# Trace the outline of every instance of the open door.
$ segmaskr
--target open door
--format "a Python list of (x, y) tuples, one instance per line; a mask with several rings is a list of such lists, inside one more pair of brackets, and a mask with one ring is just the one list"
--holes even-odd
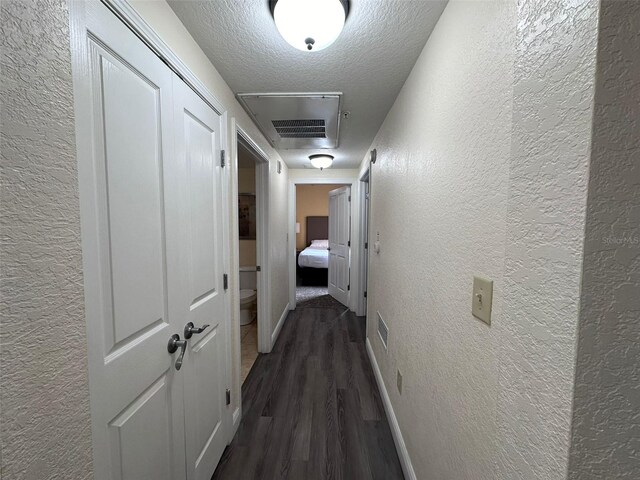
[(350, 248), (350, 186), (345, 186), (329, 192), (329, 255), (328, 278), (328, 291), (330, 295), (344, 305), (348, 305), (350, 282), (349, 276)]

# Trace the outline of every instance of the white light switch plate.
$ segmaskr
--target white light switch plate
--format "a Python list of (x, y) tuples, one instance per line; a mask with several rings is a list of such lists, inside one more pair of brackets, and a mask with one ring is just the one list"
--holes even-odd
[(480, 277), (474, 276), (473, 283), (472, 314), (489, 325), (491, 324), (492, 292), (493, 294), (493, 281)]

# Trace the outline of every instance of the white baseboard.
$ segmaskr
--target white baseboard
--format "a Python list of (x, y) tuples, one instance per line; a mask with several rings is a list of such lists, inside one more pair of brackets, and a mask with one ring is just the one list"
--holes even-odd
[(232, 433), (231, 437), (232, 439), (235, 435), (237, 431), (240, 424), (241, 418), (242, 420), (241, 410), (241, 406), (240, 406), (233, 412), (232, 417)]
[(377, 362), (369, 338), (366, 338), (366, 346), (368, 354), (382, 399), (385, 410), (401, 465), (404, 475), (407, 480), (417, 480), (402, 434), (396, 417)]
[(271, 348), (272, 350), (283, 326), (286, 318), (290, 310), (290, 305), (288, 302), (277, 324), (275, 329), (272, 334), (271, 339)]

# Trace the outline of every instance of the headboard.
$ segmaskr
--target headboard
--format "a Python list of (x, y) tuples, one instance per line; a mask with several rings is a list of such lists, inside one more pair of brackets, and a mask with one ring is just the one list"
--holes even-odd
[(309, 246), (313, 240), (317, 240), (328, 239), (328, 216), (306, 216), (306, 245)]

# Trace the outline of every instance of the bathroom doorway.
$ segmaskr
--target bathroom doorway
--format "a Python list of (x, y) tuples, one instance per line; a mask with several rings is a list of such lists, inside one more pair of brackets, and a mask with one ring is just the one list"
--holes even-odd
[(237, 228), (235, 232), (237, 249), (237, 264), (236, 315), (239, 332), (239, 355), (240, 381), (242, 385), (248, 376), (260, 352), (269, 351), (262, 338), (268, 328), (263, 326), (269, 323), (268, 314), (268, 284), (265, 280), (267, 267), (266, 263), (268, 180), (269, 163), (265, 155), (243, 130), (237, 127), (235, 157), (236, 164), (235, 186)]

